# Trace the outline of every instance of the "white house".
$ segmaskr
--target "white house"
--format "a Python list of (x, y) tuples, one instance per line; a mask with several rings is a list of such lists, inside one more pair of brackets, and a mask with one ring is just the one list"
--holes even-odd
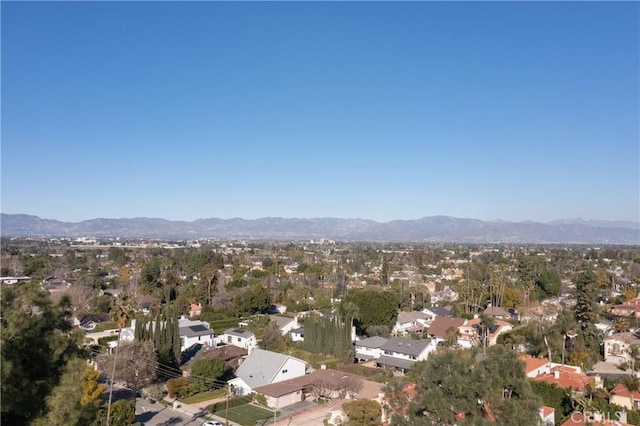
[(297, 327), (299, 328), (292, 329), (290, 333), (291, 337), (292, 342), (297, 342), (304, 341), (304, 327)]
[(235, 346), (246, 349), (250, 354), (253, 349), (257, 347), (257, 340), (255, 334), (251, 331), (238, 328), (231, 328), (226, 330), (223, 334), (218, 337), (218, 342)]
[(382, 347), (387, 343), (388, 339), (378, 336), (374, 336), (362, 340), (356, 341), (355, 346), (355, 355), (356, 359), (363, 361), (367, 361), (372, 359), (376, 359), (383, 355)]
[(214, 333), (207, 322), (196, 320), (190, 320), (183, 316), (179, 320), (179, 329), (181, 344), (181, 352), (196, 344), (200, 344), (205, 347), (210, 347), (215, 348), (216, 344), (214, 338)]
[(437, 348), (436, 340), (417, 340), (398, 337), (392, 337), (381, 348), (383, 352), (382, 356), (376, 360), (376, 367), (392, 367), (396, 370), (405, 374), (415, 362), (427, 359), (429, 353), (434, 352)]
[(277, 324), (283, 336), (290, 332), (294, 329), (299, 327), (297, 320), (297, 318), (293, 318), (276, 315), (269, 315), (269, 319)]
[[(190, 320), (183, 316), (179, 320), (179, 332), (181, 344), (181, 353), (196, 344), (199, 344), (205, 347), (215, 348), (216, 344), (214, 338), (214, 333), (211, 329), (208, 323), (197, 320)], [(135, 336), (136, 319), (132, 319), (130, 327), (123, 328), (120, 333), (119, 341), (130, 342), (134, 340)], [(148, 325), (151, 330), (155, 330), (155, 321), (151, 321)], [(118, 346), (116, 342), (110, 342), (110, 347)]]
[(619, 365), (626, 362), (629, 363), (631, 360), (631, 348), (634, 346), (640, 350), (640, 338), (634, 334), (629, 332), (617, 333), (605, 338), (604, 341), (604, 355), (605, 361)]
[(252, 393), (255, 388), (269, 384), (276, 383), (305, 375), (306, 371), (306, 362), (294, 357), (283, 354), (256, 348), (249, 355), (236, 371), (236, 377), (228, 382), (235, 390), (235, 395), (242, 396)]
[(422, 332), (423, 329), (428, 326), (432, 320), (430, 316), (420, 311), (416, 311), (408, 312), (400, 311), (397, 316), (397, 320), (392, 329), (392, 333), (396, 335), (402, 335), (408, 332)]

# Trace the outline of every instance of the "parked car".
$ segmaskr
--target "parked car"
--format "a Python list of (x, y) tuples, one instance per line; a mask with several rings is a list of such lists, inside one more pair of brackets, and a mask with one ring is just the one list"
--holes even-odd
[(220, 422), (216, 421), (205, 421), (202, 426), (222, 426), (224, 425)]

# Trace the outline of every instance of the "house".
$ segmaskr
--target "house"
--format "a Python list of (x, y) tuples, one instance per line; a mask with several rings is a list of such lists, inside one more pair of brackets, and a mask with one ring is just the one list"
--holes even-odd
[(628, 409), (632, 409), (636, 410), (640, 409), (640, 391), (635, 391), (631, 393), (623, 383), (619, 383), (610, 391), (609, 396), (610, 403), (619, 405)]
[(622, 304), (611, 307), (609, 311), (612, 315), (617, 316), (631, 317), (640, 318), (640, 298), (635, 298), (626, 301)]
[(422, 309), (422, 312), (426, 314), (428, 317), (428, 321), (431, 322), (438, 316), (448, 317), (452, 317), (451, 310), (449, 307), (445, 307), (433, 306), (431, 307)]
[(214, 333), (211, 329), (208, 323), (197, 320), (190, 320), (183, 316), (179, 320), (179, 331), (181, 343), (181, 352), (183, 352), (194, 345), (198, 344), (207, 347), (217, 347), (214, 338)]
[(372, 359), (376, 359), (383, 355), (382, 347), (387, 343), (388, 339), (378, 336), (374, 336), (362, 340), (356, 341), (355, 346), (355, 358), (360, 361), (368, 361)]
[(304, 327), (297, 327), (299, 328), (292, 329), (290, 333), (291, 337), (292, 342), (297, 342), (304, 341)]
[(189, 317), (192, 318), (198, 316), (200, 316), (202, 312), (202, 308), (201, 304), (190, 304)]
[[(230, 345), (226, 345), (210, 349), (204, 349), (198, 352), (193, 359), (194, 361), (200, 359), (208, 359), (217, 358), (222, 359), (230, 370), (235, 371), (240, 365), (242, 360), (248, 355), (248, 351), (245, 349)], [(187, 370), (190, 370), (191, 362), (187, 364)]]
[(374, 398), (382, 390), (382, 384), (369, 381), (360, 376), (353, 374), (336, 370), (322, 368), (306, 375), (275, 383), (255, 388), (255, 392), (264, 396), (268, 407), (275, 409), (279, 409), (301, 401), (307, 398), (317, 398), (330, 399), (339, 398), (343, 399), (364, 398)]
[(595, 325), (595, 326), (600, 332), (603, 336), (611, 336), (615, 331), (614, 323), (610, 320), (600, 319)]
[(417, 340), (398, 337), (392, 337), (380, 348), (384, 353), (376, 361), (376, 367), (391, 367), (398, 372), (405, 373), (410, 369), (415, 362), (427, 359), (428, 354), (436, 350), (437, 345), (435, 340)]
[[(204, 347), (217, 347), (214, 338), (214, 333), (206, 322), (195, 320), (190, 320), (183, 316), (179, 319), (178, 325), (181, 344), (180, 350), (183, 352), (195, 345), (200, 345)], [(119, 338), (120, 341), (129, 342), (133, 341), (135, 337), (135, 332), (136, 320), (132, 319), (130, 327), (126, 327), (121, 330)], [(155, 320), (147, 323), (151, 330), (155, 330)], [(113, 347), (117, 346), (117, 342), (113, 342)]]
[(420, 311), (413, 311), (409, 312), (399, 311), (396, 322), (392, 329), (392, 334), (397, 335), (403, 335), (409, 332), (421, 333), (430, 321), (430, 316)]
[(457, 342), (457, 337), (460, 333), (459, 328), (465, 324), (466, 320), (462, 318), (437, 316), (431, 324), (427, 331), (429, 337), (436, 340), (439, 344), (451, 338), (455, 338)]
[(270, 321), (275, 322), (280, 330), (283, 336), (291, 332), (295, 328), (299, 327), (298, 321), (297, 323), (297, 318), (293, 318), (276, 315), (269, 315)]
[(536, 358), (529, 355), (522, 354), (518, 358), (525, 363), (525, 373), (528, 378), (534, 378), (538, 376), (550, 373), (550, 364), (548, 359), (540, 358)]
[(149, 295), (138, 295), (137, 297), (137, 301), (138, 305), (137, 308), (145, 314), (150, 313), (151, 307), (155, 304), (159, 304), (159, 300), (153, 296)]
[(257, 340), (255, 334), (251, 331), (238, 328), (230, 328), (225, 331), (218, 339), (218, 343), (231, 345), (245, 349), (250, 353), (257, 345)]
[[(493, 323), (489, 328), (487, 335), (487, 346), (492, 346), (497, 343), (497, 339), (500, 334), (513, 330), (513, 326), (508, 322), (496, 318)], [(466, 336), (471, 340), (476, 339), (481, 344), (483, 339), (482, 320), (479, 318), (474, 318), (465, 322), (464, 327), (471, 327), (475, 330), (472, 332), (463, 332), (461, 328), (461, 335)]]
[(505, 308), (494, 306), (488, 306), (484, 311), (483, 313), (490, 316), (501, 319), (507, 319), (511, 318), (511, 313), (504, 309)]
[(555, 410), (553, 407), (545, 406), (543, 405), (540, 409), (539, 413), (542, 420), (542, 422), (543, 426), (554, 426), (555, 424)]
[(306, 362), (294, 357), (278, 353), (255, 348), (248, 356), (236, 371), (236, 378), (229, 381), (229, 384), (234, 387), (236, 396), (244, 396), (250, 394), (256, 388), (270, 384), (280, 382), (305, 375), (306, 369)]
[(111, 320), (110, 315), (105, 313), (106, 314), (93, 314), (83, 315), (79, 317), (74, 318), (74, 324), (80, 328), (89, 331), (94, 330), (97, 325), (103, 322), (108, 322)]
[(627, 422), (627, 414), (624, 410), (615, 414), (617, 418), (606, 418), (602, 413), (596, 412), (587, 412), (583, 413), (575, 412), (570, 415), (569, 419), (562, 423), (562, 426), (633, 426)]
[(603, 341), (604, 350), (604, 357), (605, 361), (619, 365), (623, 363), (629, 363), (632, 361), (631, 352), (631, 348), (634, 347), (640, 349), (640, 338), (635, 334), (628, 332), (623, 333), (617, 333), (605, 338)]
[(550, 373), (543, 374), (536, 376), (533, 380), (541, 382), (545, 382), (550, 384), (554, 384), (562, 388), (569, 389), (575, 392), (585, 392), (589, 385), (595, 385), (595, 387), (602, 387), (602, 379), (598, 376), (589, 376), (585, 374), (577, 372), (572, 367), (562, 366), (552, 368)]

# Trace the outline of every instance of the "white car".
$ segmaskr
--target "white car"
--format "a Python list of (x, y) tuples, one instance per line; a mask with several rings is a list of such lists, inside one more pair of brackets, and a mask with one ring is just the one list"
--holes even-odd
[(224, 425), (220, 422), (216, 421), (205, 421), (202, 426), (222, 426)]

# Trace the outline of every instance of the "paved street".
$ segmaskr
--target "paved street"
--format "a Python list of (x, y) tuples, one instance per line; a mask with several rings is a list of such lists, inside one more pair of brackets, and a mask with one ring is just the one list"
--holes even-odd
[[(175, 410), (159, 402), (152, 403), (145, 399), (138, 398), (136, 405), (136, 420), (145, 426), (177, 426), (181, 425), (200, 426), (205, 420), (196, 417), (195, 420), (192, 415), (186, 414), (179, 410)], [(210, 416), (212, 420), (216, 420), (221, 421), (224, 425), (224, 419), (216, 418)]]

